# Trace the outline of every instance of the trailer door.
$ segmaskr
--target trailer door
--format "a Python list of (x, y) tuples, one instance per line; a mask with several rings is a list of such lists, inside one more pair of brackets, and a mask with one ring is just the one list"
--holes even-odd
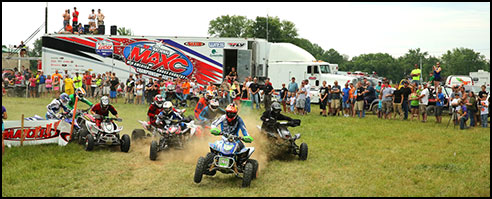
[(251, 50), (238, 50), (237, 53), (237, 66), (238, 82), (240, 82), (244, 81), (245, 77), (247, 77), (251, 75), (251, 66), (252, 54)]

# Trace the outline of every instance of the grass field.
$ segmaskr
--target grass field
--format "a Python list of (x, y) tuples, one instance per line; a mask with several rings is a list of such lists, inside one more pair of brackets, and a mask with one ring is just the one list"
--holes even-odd
[[(435, 118), (430, 116), (429, 122), (382, 120), (370, 114), (363, 119), (338, 117), (320, 117), (318, 105), (313, 105), (312, 112), (309, 116), (289, 115), (302, 120), (301, 127), (291, 128), (292, 133), (301, 133), (301, 138), (297, 143), (306, 142), (310, 147), (307, 161), (300, 161), (297, 157), (287, 156), (277, 159), (269, 158), (265, 138), (256, 131), (255, 126), (260, 124), (259, 119), (260, 113), (245, 107), (240, 109), (239, 115), (245, 119), (249, 131), (255, 139), (254, 143), (245, 145), (257, 147), (253, 157), (259, 160), (260, 168), (258, 179), (254, 180), (249, 188), (240, 188), (242, 180), (232, 176), (219, 173), (213, 177), (205, 176), (200, 184), (193, 183), (193, 178), (196, 162), (199, 156), (204, 156), (208, 151), (207, 141), (215, 141), (218, 137), (209, 136), (205, 141), (196, 141), (188, 145), (185, 150), (160, 152), (157, 161), (149, 161), (149, 140), (133, 142), (128, 153), (121, 153), (118, 147), (114, 148), (97, 147), (93, 152), (85, 152), (81, 145), (71, 143), (64, 147), (56, 145), (31, 146), (7, 148), (2, 158), (2, 196), (191, 196), (477, 196), (490, 197), (490, 128), (473, 128), (462, 131), (452, 125), (445, 127), (449, 117), (443, 117), (443, 124), (434, 124)], [(9, 120), (19, 120), (22, 113), (27, 117), (37, 114), (44, 116), (49, 99), (2, 98), (2, 104), (7, 108)], [(123, 132), (129, 134), (135, 128), (140, 128), (138, 120), (146, 120), (147, 105), (126, 105), (121, 99), (115, 106), (123, 120), (120, 124), (124, 127)], [(88, 108), (85, 104), (81, 108)]]

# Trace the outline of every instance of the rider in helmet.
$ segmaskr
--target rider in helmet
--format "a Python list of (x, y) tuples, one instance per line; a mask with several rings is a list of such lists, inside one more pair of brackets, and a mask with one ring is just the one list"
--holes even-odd
[(209, 104), (211, 99), (212, 100), (214, 97), (214, 95), (212, 91), (211, 90), (207, 90), (204, 97), (201, 97), (196, 106), (194, 112), (195, 119), (200, 120), (200, 115), (204, 108), (206, 108)]
[(213, 99), (208, 102), (210, 102), (208, 106), (203, 109), (199, 116), (198, 121), (201, 121), (199, 122), (204, 123), (215, 119), (218, 114), (222, 114), (221, 115), (226, 113), (226, 111), (220, 107), (219, 108), (219, 103), (217, 99)]
[(47, 105), (47, 108), (48, 110), (45, 116), (47, 120), (48, 119), (59, 119), (57, 115), (57, 114), (61, 108), (64, 110), (64, 114), (68, 114), (70, 110), (66, 107), (70, 99), (68, 94), (64, 93), (62, 93), (58, 98), (54, 99), (53, 99), (51, 103)]
[(96, 123), (96, 124), (99, 128), (103, 118), (109, 116), (109, 112), (111, 112), (117, 119), (118, 117), (118, 115), (116, 110), (113, 106), (109, 104), (109, 98), (106, 96), (102, 96), (104, 97), (101, 97), (100, 103), (95, 104), (91, 109), (91, 114), (95, 115), (99, 115), (103, 117), (95, 117)]
[(186, 126), (184, 122), (189, 122), (189, 120), (184, 118), (179, 114), (176, 112), (172, 103), (173, 102), (167, 101), (163, 104), (162, 110), (157, 116), (157, 118), (155, 122), (157, 125), (162, 126), (163, 124), (162, 122), (165, 120), (173, 120), (177, 121), (181, 125), (183, 129), (187, 127)]
[(157, 116), (162, 110), (162, 109), (164, 102), (164, 98), (161, 96), (163, 95), (157, 95), (154, 97), (154, 101), (149, 108), (147, 114), (149, 118), (149, 124), (155, 126), (156, 126), (156, 122)]
[(92, 103), (86, 99), (85, 100), (86, 90), (81, 87), (76, 89), (75, 93), (70, 95), (70, 101), (68, 103), (68, 108), (73, 111), (75, 103), (75, 99), (77, 96), (78, 100), (92, 107), (93, 105), (93, 103)]
[(263, 130), (272, 135), (274, 135), (271, 133), (275, 132), (275, 126), (274, 126), (277, 120), (283, 120), (292, 121), (293, 119), (289, 117), (282, 114), (281, 113), (281, 104), (276, 101), (275, 101), (271, 104), (271, 108), (263, 113), (260, 119), (263, 121), (261, 128)]
[[(211, 126), (212, 128), (211, 132), (217, 132), (218, 131), (217, 127), (220, 125), (221, 130), (222, 134), (232, 134), (238, 136), (239, 134), (240, 129), (243, 135), (243, 139), (248, 139), (252, 141), (253, 141), (253, 137), (249, 136), (244, 123), (242, 119), (238, 114), (238, 110), (237, 106), (233, 103), (231, 103), (225, 108), (226, 113), (227, 114), (223, 115), (213, 122)], [(238, 150), (241, 150), (244, 146), (244, 144), (240, 141), (238, 141), (239, 146)]]

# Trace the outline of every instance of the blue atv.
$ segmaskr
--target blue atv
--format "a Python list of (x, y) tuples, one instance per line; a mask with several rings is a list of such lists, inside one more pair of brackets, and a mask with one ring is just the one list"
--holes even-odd
[(214, 143), (209, 143), (210, 147), (210, 152), (204, 157), (199, 157), (196, 167), (194, 178), (194, 182), (200, 183), (203, 175), (214, 176), (217, 171), (227, 174), (233, 173), (237, 177), (242, 178), (242, 187), (249, 187), (252, 180), (257, 177), (258, 162), (250, 157), (254, 151), (254, 147), (244, 147), (240, 150), (238, 142), (241, 140), (247, 143), (253, 142), (253, 139), (249, 137), (242, 137), (230, 134), (224, 134), (217, 129), (212, 129), (211, 133), (217, 136), (222, 136), (222, 139), (217, 141)]

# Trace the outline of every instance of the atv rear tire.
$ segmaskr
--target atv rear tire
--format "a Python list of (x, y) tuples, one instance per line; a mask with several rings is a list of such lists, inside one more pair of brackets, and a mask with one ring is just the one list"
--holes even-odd
[(130, 136), (126, 134), (124, 135), (123, 135), (121, 139), (121, 143), (120, 150), (123, 152), (127, 152), (129, 151), (131, 142), (130, 137)]
[(253, 159), (250, 159), (247, 161), (253, 164), (253, 170), (254, 168), (253, 172), (252, 179), (256, 179), (258, 175), (258, 165), (259, 165), (257, 160)]
[(306, 160), (308, 155), (308, 145), (305, 143), (301, 143), (299, 152), (299, 156), (300, 160)]
[(151, 143), (150, 148), (150, 154), (149, 156), (151, 160), (155, 161), (157, 157), (158, 146), (156, 145), (158, 145), (156, 141), (154, 139)]
[(93, 135), (91, 134), (87, 134), (85, 142), (85, 150), (88, 151), (92, 151), (94, 147), (95, 144)]
[(78, 139), (78, 143), (80, 144), (84, 144), (88, 134), (89, 134), (88, 130), (85, 128), (81, 128), (79, 131)]
[(243, 174), (243, 178), (242, 187), (249, 187), (251, 183), (253, 177), (254, 167), (252, 163), (251, 162), (247, 162), (245, 166), (244, 172)]
[(135, 140), (140, 139), (145, 137), (145, 133), (144, 129), (134, 129), (132, 132), (132, 137), (131, 135), (132, 140)]
[(196, 183), (200, 183), (202, 179), (203, 176), (204, 164), (205, 159), (203, 157), (199, 157), (199, 159), (198, 159), (195, 171), (194, 178), (194, 182)]
[(213, 164), (215, 155), (214, 154), (209, 152), (209, 154), (208, 152), (205, 158), (204, 164), (203, 173), (207, 175), (214, 176), (216, 174), (216, 170), (210, 171), (209, 170), (211, 164)]

